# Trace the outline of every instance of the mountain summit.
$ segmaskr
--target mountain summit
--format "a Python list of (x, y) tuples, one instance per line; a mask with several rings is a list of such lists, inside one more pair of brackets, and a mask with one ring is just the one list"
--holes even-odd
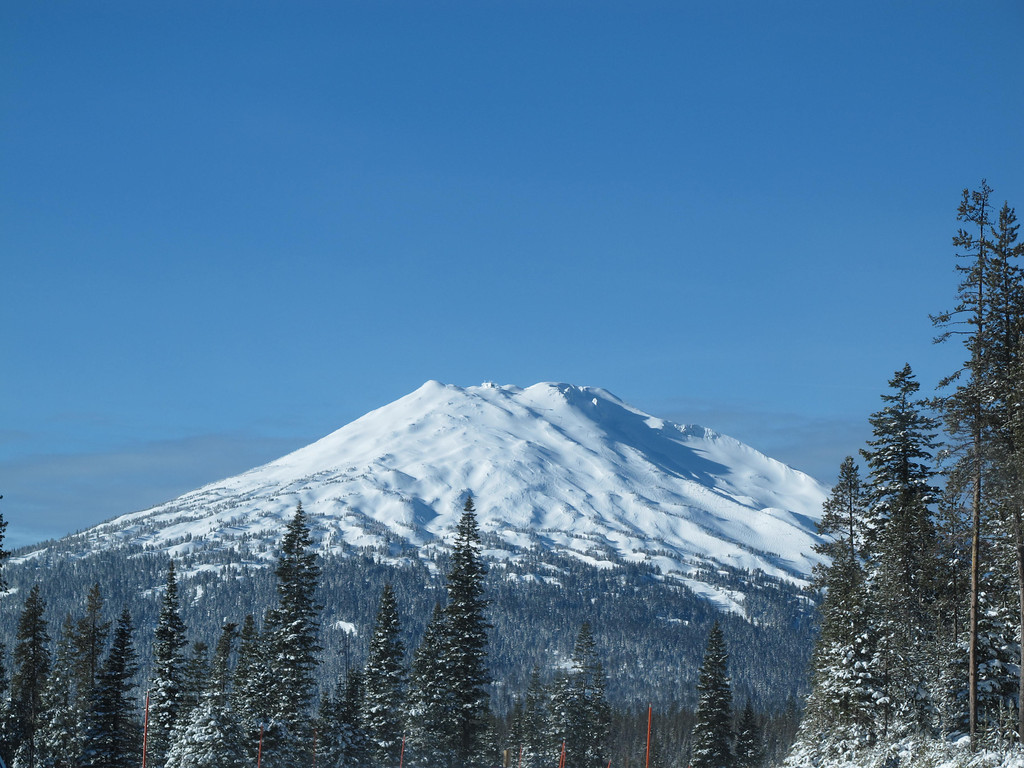
[(366, 415), (318, 441), (266, 465), (204, 487), (151, 509), (118, 517), (81, 534), (94, 547), (133, 546), (179, 554), (228, 549), (269, 554), (299, 501), (307, 512), (319, 547), (326, 554), (369, 548), (385, 557), (428, 555), (445, 546), (468, 494), (473, 494), (490, 558), (511, 558), (533, 546), (566, 553), (598, 566), (619, 562), (644, 562), (700, 591), (707, 586), (692, 578), (699, 570), (723, 567), (755, 571), (800, 584), (819, 560), (812, 550), (825, 489), (815, 480), (732, 439), (701, 427), (679, 425), (645, 414), (602, 389), (547, 382), (524, 388), (488, 384), (465, 388), (429, 381), (411, 394)]

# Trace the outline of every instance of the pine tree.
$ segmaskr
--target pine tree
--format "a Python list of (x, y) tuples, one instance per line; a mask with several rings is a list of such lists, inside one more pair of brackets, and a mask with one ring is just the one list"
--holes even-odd
[(276, 685), (274, 716), (297, 735), (305, 732), (310, 709), (316, 698), (316, 670), (318, 665), (320, 608), (314, 598), (320, 574), (305, 513), (300, 503), (286, 528), (276, 569), (279, 602), (274, 623), (272, 668)]
[(74, 637), (75, 656), (74, 675), (75, 705), (79, 720), (79, 732), (85, 732), (85, 721), (91, 705), (92, 695), (102, 663), (102, 659), (112, 622), (103, 620), (103, 611), (104, 603), (99, 585), (94, 583), (87, 596), (85, 613), (76, 622)]
[(131, 699), (133, 687), (132, 679), (137, 670), (137, 658), (132, 638), (132, 619), (126, 608), (121, 614), (114, 630), (111, 648), (97, 676), (88, 716), (82, 765), (86, 768), (121, 768), (138, 763), (141, 759), (140, 728)]
[(368, 765), (378, 768), (390, 768), (397, 762), (401, 748), (404, 713), (406, 678), (404, 662), (405, 649), (400, 637), (399, 618), (395, 596), (391, 584), (386, 584), (382, 592), (380, 604), (363, 677), (364, 688), (362, 718), (367, 737)]
[(941, 579), (937, 570), (938, 545), (930, 506), (938, 497), (932, 482), (934, 471), (931, 465), (937, 422), (925, 412), (926, 403), (915, 396), (920, 386), (908, 364), (890, 379), (890, 392), (882, 396), (884, 407), (869, 418), (874, 434), (863, 454), (870, 470), (868, 489), (869, 533), (866, 549), (867, 571), (867, 600), (875, 618), (871, 622), (873, 651), (872, 670), (882, 691), (874, 711), (884, 734), (918, 731), (926, 727), (932, 702), (929, 693), (930, 659), (934, 653), (934, 622), (931, 612)]
[(6, 646), (0, 641), (0, 757), (9, 763), (13, 761), (15, 752), (17, 748), (17, 725), (10, 705), (9, 692), (9, 685), (6, 666)]
[(455, 758), (455, 708), (448, 670), (444, 662), (445, 643), (448, 635), (445, 616), (439, 604), (435, 604), (434, 613), (414, 657), (410, 679), (407, 710), (407, 765), (427, 767), (441, 765), (452, 765)]
[(820, 624), (812, 661), (812, 692), (808, 699), (804, 728), (823, 749), (843, 751), (873, 738), (875, 695), (878, 689), (869, 665), (873, 654), (872, 637), (868, 632), (868, 604), (862, 558), (866, 537), (866, 501), (857, 466), (850, 456), (841, 463), (838, 480), (824, 505), (818, 533), (828, 538), (814, 550), (830, 558), (829, 564), (815, 568), (815, 586), (824, 591), (819, 610)]
[(570, 768), (599, 768), (606, 763), (610, 720), (610, 709), (605, 697), (606, 682), (603, 668), (597, 656), (596, 645), (588, 622), (584, 622), (579, 631), (574, 648), (571, 669), (558, 679), (552, 710), (556, 723), (556, 739), (566, 745), (565, 767)]
[(703, 660), (700, 668), (697, 687), (698, 697), (692, 740), (691, 768), (733, 768), (735, 761), (731, 750), (732, 736), (732, 697), (728, 669), (728, 657), (721, 628), (716, 620), (710, 631)]
[(212, 691), (203, 696), (202, 702), (184, 717), (184, 722), (175, 729), (172, 742), (167, 753), (166, 768), (241, 768), (250, 764), (240, 739), (241, 729), (224, 699)]
[(958, 248), (957, 258), (966, 262), (955, 267), (964, 276), (958, 288), (957, 304), (953, 310), (932, 317), (933, 323), (946, 329), (935, 341), (942, 342), (955, 335), (962, 336), (969, 358), (962, 369), (945, 378), (940, 386), (957, 385), (955, 391), (942, 400), (947, 432), (958, 440), (960, 474), (971, 486), (971, 567), (968, 642), (968, 715), (971, 743), (975, 744), (977, 725), (977, 652), (982, 570), (981, 559), (983, 480), (986, 473), (986, 434), (992, 422), (989, 410), (992, 380), (990, 346), (992, 328), (987, 289), (989, 285), (991, 206), (989, 200), (992, 190), (983, 179), (979, 188), (972, 192), (964, 188), (956, 218), (967, 227), (961, 227), (953, 239), (954, 248)]
[(75, 707), (75, 627), (70, 614), (65, 618), (58, 641), (51, 671), (42, 698), (43, 718), (37, 735), (38, 747), (38, 757), (37, 764), (43, 768), (75, 768), (82, 747), (79, 726), (81, 719)]
[(445, 611), (448, 634), (445, 662), (449, 671), (455, 708), (455, 765), (465, 767), (489, 764), (484, 751), (489, 709), (487, 657), (487, 632), (489, 625), (484, 615), (488, 603), (483, 596), (483, 580), (487, 572), (480, 553), (481, 546), (473, 499), (468, 496), (457, 528), (452, 553), (452, 566), (447, 578), (448, 601)]
[(210, 687), (211, 679), (211, 665), (208, 645), (202, 641), (194, 641), (186, 658), (182, 672), (182, 679), (180, 691), (178, 721), (183, 722), (200, 703)]
[(271, 675), (268, 644), (258, 631), (252, 614), (246, 616), (240, 635), (240, 643), (234, 676), (231, 703), (245, 735), (245, 743), (250, 745), (251, 758), (255, 760), (260, 729), (271, 721), (272, 715), (272, 695), (273, 683)]
[(349, 668), (343, 693), (339, 692), (336, 717), (337, 729), (336, 737), (338, 753), (335, 765), (339, 768), (354, 768), (366, 765), (368, 760), (368, 738), (363, 722), (363, 705), (365, 693), (364, 676), (360, 670)]
[(210, 679), (210, 690), (226, 701), (229, 697), (231, 685), (231, 659), (234, 649), (234, 644), (238, 636), (238, 624), (227, 621), (222, 627), (215, 650)]
[(156, 765), (164, 765), (173, 730), (178, 721), (182, 702), (182, 689), (185, 663), (186, 627), (180, 616), (180, 602), (174, 560), (168, 562), (166, 583), (161, 602), (161, 608), (153, 638), (153, 671), (150, 683), (150, 710), (147, 746), (147, 760)]
[(736, 768), (761, 768), (765, 761), (765, 757), (762, 733), (749, 698), (748, 698), (742, 715), (738, 724), (735, 751), (735, 762)]
[(35, 585), (28, 595), (18, 624), (16, 642), (13, 654), (14, 672), (11, 682), (11, 694), (12, 708), (18, 731), (18, 762), (29, 768), (34, 768), (36, 761), (36, 733), (44, 712), (42, 699), (49, 671), (51, 658), (49, 648), (50, 638), (44, 616), (45, 602), (41, 596), (39, 586)]
[(549, 764), (555, 740), (551, 737), (548, 722), (551, 716), (551, 708), (548, 693), (541, 680), (539, 667), (534, 666), (524, 701), (522, 733), (523, 765), (527, 768), (542, 768)]
[[(2, 513), (0, 513), (0, 593), (7, 591), (7, 583), (3, 575), (3, 571), (6, 560), (10, 557), (10, 552), (4, 549), (3, 545), (8, 523), (4, 518)], [(0, 495), (0, 499), (3, 499), (2, 495)]]

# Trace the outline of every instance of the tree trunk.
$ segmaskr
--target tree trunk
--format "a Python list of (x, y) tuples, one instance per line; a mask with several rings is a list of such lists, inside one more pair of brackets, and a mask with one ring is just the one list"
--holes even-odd
[(977, 701), (978, 683), (977, 679), (978, 661), (977, 657), (980, 581), (980, 517), (981, 495), (980, 439), (976, 433), (975, 444), (975, 460), (977, 464), (973, 481), (972, 507), (971, 586), (969, 624), (969, 729), (971, 749), (976, 748), (977, 714)]

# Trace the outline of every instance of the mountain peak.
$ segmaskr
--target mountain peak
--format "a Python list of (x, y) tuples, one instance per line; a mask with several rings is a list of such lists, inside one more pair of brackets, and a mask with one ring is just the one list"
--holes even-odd
[(802, 583), (820, 558), (811, 550), (825, 489), (809, 477), (763, 455), (740, 442), (701, 427), (680, 425), (640, 411), (603, 389), (548, 381), (524, 388), (490, 383), (465, 388), (430, 380), (406, 396), (373, 411), (317, 441), (261, 467), (209, 485), (151, 509), (119, 517), (82, 534), (91, 544), (112, 547), (133, 544), (175, 552), (231, 549), (253, 553), (253, 541), (276, 543), (288, 518), (300, 500), (308, 514), (321, 551), (341, 554), (365, 547), (387, 554), (419, 550), (423, 557), (444, 544), (458, 518), (465, 495), (472, 492), (492, 558), (513, 558), (534, 546), (564, 552), (591, 563), (646, 562), (689, 584), (701, 569), (728, 567), (762, 572)]

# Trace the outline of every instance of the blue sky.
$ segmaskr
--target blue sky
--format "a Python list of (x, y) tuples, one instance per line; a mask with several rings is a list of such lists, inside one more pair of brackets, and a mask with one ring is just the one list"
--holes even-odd
[(0, 346), (0, 491), (10, 547), (57, 536), (160, 501), (294, 450), (432, 379), (462, 385), (556, 380), (599, 386), (656, 415), (716, 428), (831, 483), (842, 456), (858, 450), (891, 372), (910, 361), (927, 389), (959, 363), (959, 349), (932, 347), (928, 315), (950, 306), (956, 282), (951, 243), (960, 191), (987, 177), (999, 201), (1024, 202), (1024, 58), (1020, 54), (1024, 7), (1018, 2), (473, 2), (353, 2), (5, 3), (0, 9), (0, 251), (3, 267)]

